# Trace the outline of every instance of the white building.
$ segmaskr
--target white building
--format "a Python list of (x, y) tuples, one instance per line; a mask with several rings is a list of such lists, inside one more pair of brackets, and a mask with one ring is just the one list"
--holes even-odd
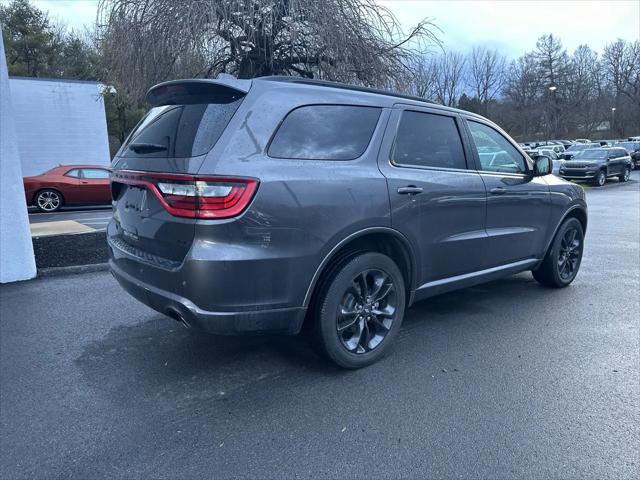
[(25, 195), (22, 180), (22, 170), (13, 119), (14, 119), (1, 28), (0, 30), (0, 283), (5, 283), (28, 279), (36, 276), (36, 267), (33, 248), (31, 240)]
[(23, 176), (38, 175), (60, 164), (86, 164), (109, 165), (110, 158), (104, 101), (101, 93), (102, 85), (97, 82), (17, 77), (9, 77), (13, 118), (16, 131), (22, 167)]

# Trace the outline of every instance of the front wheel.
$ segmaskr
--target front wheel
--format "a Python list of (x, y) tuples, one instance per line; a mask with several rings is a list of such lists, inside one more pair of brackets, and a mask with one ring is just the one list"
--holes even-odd
[(580, 266), (583, 252), (584, 242), (584, 233), (581, 222), (574, 218), (569, 218), (560, 227), (541, 265), (537, 269), (532, 272), (535, 279), (543, 285), (556, 288), (562, 288), (568, 286), (576, 277)]
[(600, 170), (593, 179), (592, 184), (599, 187), (605, 185), (606, 181), (606, 174), (604, 170)]
[(345, 368), (360, 368), (373, 363), (383, 356), (400, 328), (403, 319), (405, 307), (405, 286), (403, 276), (396, 264), (387, 256), (374, 252), (369, 252), (350, 257), (335, 269), (320, 290), (314, 313), (313, 339), (320, 352), (338, 365)]
[(630, 176), (631, 169), (630, 167), (626, 167), (624, 173), (618, 177), (620, 182), (625, 182), (629, 180)]

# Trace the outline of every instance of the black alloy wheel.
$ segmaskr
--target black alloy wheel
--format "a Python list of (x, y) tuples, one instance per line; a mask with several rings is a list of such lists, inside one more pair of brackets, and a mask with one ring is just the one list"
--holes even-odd
[(537, 269), (532, 271), (534, 278), (543, 285), (556, 288), (562, 288), (568, 286), (576, 277), (580, 267), (582, 259), (584, 244), (584, 231), (581, 223), (575, 218), (568, 218), (560, 227), (544, 259)]
[(582, 238), (576, 227), (573, 227), (566, 230), (561, 240), (559, 253), (557, 263), (559, 276), (565, 281), (571, 281), (575, 276), (577, 272), (577, 267), (581, 258), (582, 250)]
[(338, 365), (345, 368), (360, 368), (375, 362), (385, 354), (400, 328), (403, 319), (406, 300), (405, 280), (403, 275), (394, 261), (386, 255), (376, 252), (355, 253), (355, 251), (333, 266), (322, 280), (312, 306), (311, 331), (314, 345), (320, 353)]
[(397, 293), (392, 278), (385, 272), (377, 268), (359, 273), (346, 290), (337, 311), (336, 329), (343, 346), (350, 352), (357, 354), (364, 354), (379, 346), (390, 330), (397, 314)]

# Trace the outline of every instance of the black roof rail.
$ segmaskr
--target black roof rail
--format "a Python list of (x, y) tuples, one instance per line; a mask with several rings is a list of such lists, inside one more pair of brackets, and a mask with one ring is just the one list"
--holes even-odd
[(337, 82), (323, 80), (311, 79), (301, 77), (285, 76), (264, 76), (262, 77), (258, 77), (257, 80), (262, 80), (282, 82), (322, 86), (361, 92), (388, 96), (426, 103), (430, 105), (439, 105), (434, 102), (421, 97), (411, 95), (407, 95), (384, 90), (367, 87), (353, 85)]

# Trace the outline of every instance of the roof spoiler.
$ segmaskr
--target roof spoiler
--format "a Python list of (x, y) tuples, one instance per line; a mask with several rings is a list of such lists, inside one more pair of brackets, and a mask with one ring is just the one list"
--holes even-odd
[(244, 96), (251, 89), (252, 80), (240, 80), (228, 74), (220, 74), (217, 79), (188, 79), (167, 81), (153, 86), (146, 94), (145, 98), (150, 105), (155, 106), (178, 104), (209, 103), (230, 103)]

